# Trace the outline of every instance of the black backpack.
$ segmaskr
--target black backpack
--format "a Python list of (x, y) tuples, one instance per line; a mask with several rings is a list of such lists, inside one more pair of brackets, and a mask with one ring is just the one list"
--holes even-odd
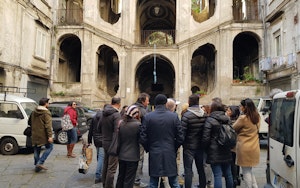
[(222, 146), (232, 148), (234, 148), (236, 144), (237, 135), (235, 131), (231, 125), (227, 124), (221, 124), (220, 130), (217, 138), (216, 139), (217, 143)]

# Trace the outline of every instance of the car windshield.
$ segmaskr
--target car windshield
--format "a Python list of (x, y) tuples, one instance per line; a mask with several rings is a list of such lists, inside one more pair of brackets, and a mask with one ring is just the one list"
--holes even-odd
[(53, 107), (49, 106), (48, 108), (52, 115), (52, 117), (62, 117), (64, 113), (64, 108), (60, 107)]
[(32, 112), (32, 110), (33, 112), (38, 105), (36, 104), (38, 103), (32, 102), (22, 102), (21, 105), (25, 111), (27, 115), (27, 116), (31, 116), (30, 115)]

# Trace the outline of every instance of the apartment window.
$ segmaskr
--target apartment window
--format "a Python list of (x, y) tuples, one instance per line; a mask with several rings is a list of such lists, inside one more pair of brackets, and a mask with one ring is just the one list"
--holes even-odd
[(36, 44), (35, 55), (38, 57), (45, 59), (46, 57), (46, 41), (47, 37), (46, 33), (39, 29), (37, 29), (36, 40)]
[(281, 38), (280, 31), (278, 31), (274, 33), (274, 37), (275, 49), (275, 56), (281, 56)]

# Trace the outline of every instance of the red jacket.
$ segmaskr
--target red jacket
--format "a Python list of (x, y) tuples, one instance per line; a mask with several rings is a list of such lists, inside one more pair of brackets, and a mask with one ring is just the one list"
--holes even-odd
[(77, 113), (76, 109), (72, 108), (74, 107), (68, 106), (64, 109), (64, 113), (68, 113), (72, 122), (73, 126), (75, 127), (77, 124)]

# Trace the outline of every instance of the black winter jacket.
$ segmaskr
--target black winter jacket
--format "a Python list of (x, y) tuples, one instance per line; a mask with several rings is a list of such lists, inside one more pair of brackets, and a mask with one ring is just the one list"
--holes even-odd
[(102, 126), (101, 122), (103, 114), (102, 110), (99, 110), (94, 117), (93, 116), (92, 122), (89, 129), (88, 138), (88, 143), (92, 143), (92, 138), (94, 142), (94, 144), (97, 147), (102, 147), (102, 130), (101, 126)]
[(203, 110), (201, 109), (199, 105), (195, 106), (189, 107), (188, 109), (183, 115), (181, 119), (181, 125), (183, 126), (184, 136), (185, 140), (184, 138), (183, 148), (186, 149), (193, 149), (193, 150), (202, 148), (201, 143), (204, 125), (206, 120), (207, 116)]
[(119, 121), (121, 118), (121, 116), (118, 110), (111, 105), (106, 105), (103, 111), (102, 124), (102, 145), (105, 150), (108, 150), (112, 140), (113, 133), (118, 125)]
[(125, 123), (121, 123), (121, 125), (119, 131), (119, 144), (120, 142), (119, 149), (119, 157), (118, 155), (119, 160), (128, 161), (139, 161), (140, 157), (140, 151), (139, 144), (138, 140), (139, 140), (140, 129), (140, 125), (141, 125), (140, 121), (136, 119), (128, 118), (127, 122)]
[(146, 107), (142, 104), (138, 102), (137, 102), (133, 105), (136, 105), (139, 109), (140, 117), (142, 123), (144, 118), (144, 117), (147, 113), (147, 111)]
[(226, 116), (224, 111), (213, 111), (215, 112), (211, 112), (209, 117), (207, 117), (204, 128), (202, 141), (203, 145), (206, 149), (207, 155), (207, 159), (206, 161), (208, 164), (225, 163), (231, 162), (232, 160), (231, 148), (229, 147), (220, 146), (217, 142), (216, 139), (218, 136), (221, 127), (221, 123), (226, 124), (230, 124), (230, 120), (228, 116)]

